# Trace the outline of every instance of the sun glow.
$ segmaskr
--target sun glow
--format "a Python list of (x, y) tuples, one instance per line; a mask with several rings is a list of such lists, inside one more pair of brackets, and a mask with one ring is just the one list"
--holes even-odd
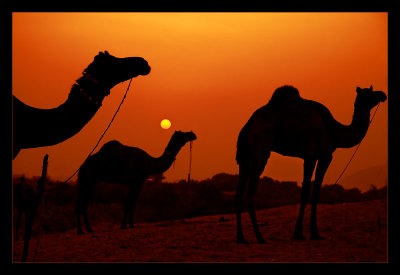
[[(388, 91), (388, 12), (310, 12), (269, 13), (265, 12), (177, 12), (115, 12), (12, 12), (12, 89), (12, 94), (27, 105), (42, 109), (56, 108), (65, 102), (73, 84), (100, 51), (106, 51), (119, 58), (137, 56), (145, 58), (152, 69), (150, 75), (133, 78), (131, 86), (134, 92), (129, 94), (107, 137), (135, 146), (141, 144), (150, 152), (159, 152), (172, 134), (171, 130), (192, 129), (202, 137), (197, 143), (195, 180), (203, 180), (221, 172), (237, 175), (238, 169), (235, 157), (238, 134), (255, 110), (266, 104), (275, 89), (288, 83), (299, 90), (301, 97), (324, 104), (339, 123), (349, 124), (353, 114), (357, 86), (363, 88), (373, 86), (374, 90)], [(58, 180), (65, 180), (86, 158), (84, 152), (93, 145), (92, 141), (98, 139), (98, 130), (105, 126), (127, 84), (123, 83), (114, 87), (99, 110), (81, 131), (66, 141), (53, 146), (24, 150), (12, 161), (12, 175), (38, 176), (41, 170), (43, 155), (50, 154), (49, 176)], [(368, 168), (382, 165), (387, 169), (388, 155), (388, 105), (385, 101), (380, 107), (357, 155), (357, 161), (351, 163), (346, 176)], [(272, 154), (262, 175), (278, 180), (303, 182), (303, 172), (301, 159)], [(338, 150), (323, 180), (328, 183), (335, 181), (348, 161), (351, 150)], [(180, 153), (182, 165), (165, 172), (166, 181), (178, 181), (187, 177), (186, 154)], [(367, 192), (370, 184), (360, 181), (359, 185), (351, 181), (346, 187), (358, 187)], [(166, 118), (174, 120), (174, 127), (168, 123), (160, 122)]]
[(163, 119), (160, 124), (163, 129), (169, 129), (171, 126), (171, 122), (167, 119)]

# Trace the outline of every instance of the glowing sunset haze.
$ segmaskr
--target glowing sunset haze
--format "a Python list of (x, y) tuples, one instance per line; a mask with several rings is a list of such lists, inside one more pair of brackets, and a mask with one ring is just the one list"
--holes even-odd
[[(134, 77), (126, 99), (109, 130), (98, 147), (111, 140), (117, 140), (124, 144), (141, 148), (154, 157), (160, 156), (175, 130), (196, 132), (197, 139), (193, 144), (191, 179), (198, 180), (209, 178), (218, 173), (238, 174), (238, 168), (235, 159), (237, 137), (241, 129), (255, 110), (267, 103), (275, 89), (286, 84), (296, 87), (303, 98), (320, 102), (328, 108), (336, 120), (346, 125), (351, 123), (357, 86), (382, 91), (388, 95), (388, 13), (24, 13), (12, 13), (12, 93), (27, 105), (43, 109), (54, 108), (65, 102), (72, 86), (99, 51), (106, 51), (117, 57), (139, 56), (147, 60), (151, 68), (149, 75)], [(81, 165), (109, 123), (123, 96), (129, 80), (113, 88), (92, 120), (75, 136), (54, 146), (22, 150), (12, 163), (12, 175), (40, 176), (43, 155), (49, 154), (48, 176), (52, 179), (65, 180)], [(381, 104), (361, 146), (344, 177), (372, 167), (388, 167), (388, 103)], [(279, 180), (302, 181), (303, 161), (298, 158), (291, 158), (272, 153), (263, 175)], [(172, 182), (187, 178), (189, 159), (189, 146), (185, 146), (178, 155), (174, 166), (165, 173), (166, 181)], [(337, 149), (323, 184), (332, 184), (345, 166), (355, 148)], [(160, 126), (160, 122), (166, 118), (173, 123), (167, 131)], [(350, 181), (346, 187), (356, 187), (367, 190), (374, 181), (361, 186), (352, 186)]]

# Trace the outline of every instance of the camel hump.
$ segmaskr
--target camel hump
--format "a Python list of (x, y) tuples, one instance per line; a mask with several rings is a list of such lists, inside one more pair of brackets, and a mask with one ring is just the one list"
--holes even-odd
[(299, 92), (295, 87), (289, 85), (285, 85), (276, 89), (271, 97), (271, 98), (268, 104), (280, 104), (288, 102), (293, 102), (298, 100), (301, 99)]
[(112, 140), (104, 144), (100, 150), (101, 151), (107, 151), (112, 150), (121, 146), (123, 145), (118, 141), (116, 140)]

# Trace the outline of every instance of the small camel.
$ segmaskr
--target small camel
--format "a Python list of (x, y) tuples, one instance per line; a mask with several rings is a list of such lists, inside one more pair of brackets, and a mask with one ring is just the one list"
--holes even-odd
[(373, 107), (386, 100), (387, 96), (382, 91), (373, 91), (372, 87), (363, 89), (358, 87), (356, 89), (357, 94), (354, 106), (354, 114), (350, 125), (344, 125), (336, 121), (328, 109), (323, 105), (317, 102), (301, 98), (297, 89), (291, 86), (285, 85), (276, 90), (267, 104), (256, 110), (239, 133), (237, 144), (236, 160), (239, 166), (239, 179), (235, 199), (235, 203), (237, 222), (237, 243), (247, 243), (242, 232), (241, 220), (242, 202), (247, 182), (248, 184), (248, 210), (258, 243), (265, 243), (258, 226), (254, 206), (254, 199), (260, 175), (262, 174), (272, 151), (276, 152), (282, 155), (302, 158), (304, 162), (304, 171), (301, 195), (301, 205), (293, 239), (305, 239), (303, 235), (303, 218), (305, 207), (308, 201), (312, 175), (316, 165), (315, 181), (311, 199), (310, 231), (312, 240), (323, 239), (319, 234), (317, 228), (316, 215), (320, 189), (325, 173), (331, 162), (333, 152), (338, 148), (349, 148), (359, 144), (366, 134), (370, 121), (370, 112)]
[[(113, 184), (124, 184), (129, 185), (128, 192), (125, 203), (123, 216), (121, 224), (121, 229), (126, 229), (128, 223), (130, 228), (134, 227), (133, 220), (133, 214), (137, 200), (139, 194), (143, 183), (149, 176), (163, 173), (169, 169), (181, 149), (186, 143), (197, 139), (196, 135), (192, 132), (187, 132), (175, 131), (170, 140), (163, 154), (157, 158), (152, 157), (140, 148), (126, 146), (114, 140), (107, 143), (95, 154), (88, 158), (81, 168), (78, 175), (78, 195), (76, 205), (77, 229), (79, 235), (83, 233), (81, 228), (80, 217), (82, 215), (88, 232), (94, 232), (90, 226), (88, 221), (87, 212), (89, 195), (92, 191), (96, 183), (100, 181)], [(129, 220), (127, 220), (129, 214)]]

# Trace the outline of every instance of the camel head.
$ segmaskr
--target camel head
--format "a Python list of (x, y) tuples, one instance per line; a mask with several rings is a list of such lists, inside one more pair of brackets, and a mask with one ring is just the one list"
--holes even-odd
[(187, 142), (192, 141), (197, 139), (196, 135), (191, 131), (189, 132), (175, 131), (172, 137), (171, 136), (171, 140), (174, 140), (176, 144), (182, 144), (182, 146), (186, 144)]
[(146, 60), (140, 57), (134, 57), (118, 58), (111, 55), (106, 51), (104, 52), (99, 52), (99, 54), (94, 57), (94, 61), (84, 70), (84, 75), (89, 75), (89, 77), (93, 79), (99, 83), (105, 90), (109, 90), (116, 85), (133, 77), (137, 77), (139, 75), (148, 75), (151, 69), (148, 64)]
[(179, 151), (187, 142), (192, 141), (197, 139), (196, 135), (191, 131), (189, 132), (175, 131), (170, 140), (167, 146), (166, 151), (168, 151), (177, 154)]
[(357, 87), (356, 89), (357, 95), (355, 103), (355, 107), (356, 107), (369, 112), (369, 111), (381, 102), (384, 102), (387, 98), (386, 94), (384, 92), (380, 91), (373, 91), (373, 89), (372, 84), (370, 88), (363, 88)]

